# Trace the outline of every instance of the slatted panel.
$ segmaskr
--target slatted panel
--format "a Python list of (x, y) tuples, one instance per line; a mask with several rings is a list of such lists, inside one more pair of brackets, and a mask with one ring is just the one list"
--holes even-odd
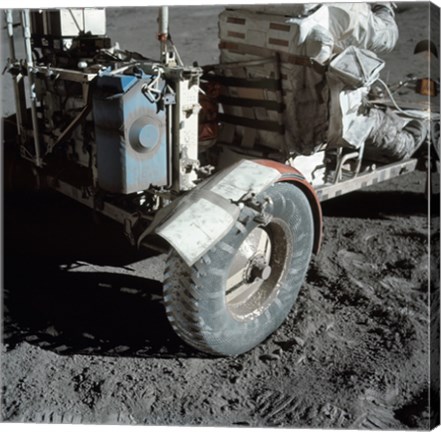
[[(310, 59), (304, 56), (302, 50), (305, 48), (298, 45), (299, 29), (296, 24), (287, 24), (287, 18), (283, 16), (256, 13), (245, 10), (226, 10), (220, 15), (219, 24), (221, 63), (249, 61), (276, 56), (280, 59), (275, 69), (274, 64), (264, 64), (247, 68), (245, 77), (278, 78), (281, 83), (279, 92), (268, 90), (243, 93), (243, 89), (229, 88), (224, 96), (238, 97), (282, 102), (287, 111), (265, 109), (258, 105), (253, 110), (241, 110), (242, 114), (258, 121), (270, 121), (286, 126), (289, 130), (281, 136), (267, 130), (258, 132), (255, 140), (267, 147), (288, 153), (293, 151), (308, 154), (317, 144), (325, 142), (327, 133), (327, 110), (324, 101), (319, 113), (311, 112), (311, 95), (305, 97), (305, 85), (312, 92), (319, 88), (325, 77), (323, 70), (316, 72)], [(307, 126), (300, 118), (305, 115), (305, 107), (310, 110)], [(231, 76), (243, 75), (243, 71), (234, 70), (227, 73)], [(242, 136), (244, 129), (240, 125), (235, 128)], [(231, 106), (225, 109), (229, 112), (235, 111)], [(250, 141), (246, 140), (249, 147)], [(298, 110), (302, 111), (300, 116)]]
[(297, 25), (290, 25), (286, 24), (286, 17), (274, 15), (260, 14), (244, 11), (235, 11), (228, 10), (220, 15), (220, 39), (224, 41), (236, 42), (245, 40), (254, 45), (270, 49), (276, 47), (287, 53), (299, 53), (297, 42), (299, 33)]

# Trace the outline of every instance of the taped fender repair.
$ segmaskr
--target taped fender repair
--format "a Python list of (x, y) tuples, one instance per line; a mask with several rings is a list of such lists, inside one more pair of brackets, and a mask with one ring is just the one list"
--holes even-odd
[(271, 167), (265, 166), (250, 160), (242, 160), (223, 176), (221, 172), (221, 177), (215, 179), (215, 184), (208, 188), (213, 192), (234, 202), (238, 202), (241, 198), (250, 193), (255, 193), (256, 195), (273, 183), (277, 181), (281, 177), (281, 173), (276, 169)]
[(243, 160), (232, 167), (215, 175), (207, 182), (197, 187), (182, 198), (174, 214), (171, 215), (155, 229), (156, 233), (167, 241), (178, 253), (190, 267), (227, 234), (238, 218), (240, 211), (238, 204), (243, 197), (251, 193), (258, 194), (281, 177), (281, 173), (276, 169), (248, 160)]
[(157, 234), (166, 239), (180, 255), (189, 266), (193, 265), (195, 262), (230, 230), (234, 224), (239, 212), (234, 217), (231, 213), (220, 206), (204, 198), (200, 198), (169, 221), (157, 230)]

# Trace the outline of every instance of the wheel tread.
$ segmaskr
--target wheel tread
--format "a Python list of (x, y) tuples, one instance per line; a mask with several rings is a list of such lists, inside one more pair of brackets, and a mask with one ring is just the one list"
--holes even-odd
[[(225, 315), (225, 308), (217, 309), (226, 295), (220, 288), (226, 281), (226, 267), (238, 249), (231, 245), (229, 241), (222, 240), (190, 268), (175, 251), (171, 250), (166, 259), (164, 286), (164, 303), (167, 316), (172, 327), (176, 333), (183, 341), (197, 349), (210, 354), (230, 354), (228, 345), (240, 338), (240, 344), (248, 345), (247, 334), (223, 332), (226, 321), (219, 320)], [(306, 197), (302, 200), (298, 193), (294, 195), (301, 200), (295, 203), (290, 199), (289, 190), (295, 186), (284, 184), (269, 188), (273, 206), (278, 208), (278, 217), (282, 218), (291, 226), (298, 230), (295, 238), (297, 242), (293, 257), (297, 259), (295, 268), (288, 270), (290, 285), (299, 286), (303, 281), (312, 248), (312, 214), (309, 210), (300, 217), (298, 208), (305, 208)], [(273, 304), (279, 315), (272, 316), (268, 308), (261, 316), (262, 320), (251, 320), (247, 325), (248, 331), (261, 333), (262, 340), (281, 324), (296, 296), (289, 290), (285, 290)], [(241, 221), (237, 221), (228, 235), (233, 243), (245, 237), (254, 226), (246, 207), (241, 214)], [(310, 218), (309, 235), (302, 237), (302, 217)], [(234, 347), (235, 353), (241, 353)]]
[[(201, 320), (197, 318), (199, 310), (199, 306), (198, 301), (200, 288), (195, 278), (190, 276), (190, 271), (185, 271), (180, 274), (180, 283), (177, 284), (168, 279), (164, 282), (164, 298), (167, 298), (165, 306), (167, 316), (172, 327), (179, 337), (187, 343), (200, 350), (212, 354), (218, 354), (206, 343), (201, 324)], [(167, 258), (167, 266), (177, 268), (184, 265), (176, 256), (176, 252), (171, 251)], [(208, 259), (200, 260), (194, 268), (198, 276), (204, 274), (204, 267), (212, 262), (208, 256)]]

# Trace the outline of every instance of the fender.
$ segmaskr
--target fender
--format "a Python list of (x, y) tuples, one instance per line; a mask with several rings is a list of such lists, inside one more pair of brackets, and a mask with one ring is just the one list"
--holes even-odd
[(314, 242), (314, 254), (318, 252), (321, 240), (322, 221), (320, 204), (312, 187), (297, 170), (283, 164), (267, 160), (242, 160), (237, 163), (211, 177), (158, 213), (157, 217), (147, 231), (140, 236), (138, 244), (148, 235), (154, 232), (168, 242), (190, 267), (203, 256), (232, 228), (238, 219), (243, 202), (253, 194), (257, 195), (263, 191), (272, 184), (279, 181), (287, 181), (302, 189), (310, 202), (314, 218), (315, 231)]
[(255, 160), (256, 163), (276, 169), (280, 172), (281, 176), (278, 181), (283, 181), (291, 183), (301, 189), (307, 197), (311, 206), (314, 220), (314, 234), (313, 253), (318, 254), (321, 246), (323, 231), (323, 222), (322, 211), (320, 201), (313, 187), (298, 170), (291, 166), (270, 160)]

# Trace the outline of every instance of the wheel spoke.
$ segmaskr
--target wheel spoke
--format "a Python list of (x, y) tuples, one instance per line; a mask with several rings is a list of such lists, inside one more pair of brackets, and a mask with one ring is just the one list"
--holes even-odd
[(255, 248), (253, 240), (249, 235), (242, 244), (239, 249), (234, 258), (232, 265), (230, 269), (229, 276), (227, 282), (227, 292), (234, 285), (235, 285), (240, 281), (245, 281), (244, 269), (246, 268), (249, 261), (255, 253)]
[(240, 302), (245, 301), (255, 294), (259, 288), (263, 281), (259, 280), (252, 283), (247, 284), (244, 280), (231, 288), (226, 292), (226, 298), (228, 303), (236, 303)]
[(241, 285), (245, 283), (244, 273), (244, 269), (242, 266), (236, 273), (230, 276), (229, 277), (227, 281), (226, 291), (226, 295), (227, 294), (235, 289), (236, 287)]
[(253, 235), (254, 231), (245, 239), (245, 240), (240, 247), (238, 252), (244, 257), (248, 260), (256, 253), (255, 235)]
[(261, 254), (266, 262), (267, 263), (271, 262), (270, 261), (271, 253), (271, 242), (269, 237), (267, 233), (263, 230), (261, 230), (262, 232), (259, 242), (258, 248), (257, 249), (259, 254)]
[(271, 255), (271, 242), (269, 237), (264, 229), (258, 227), (251, 232), (241, 245), (233, 260), (226, 286), (226, 300), (228, 304), (238, 304), (246, 302), (257, 292), (264, 281), (262, 279), (248, 280), (251, 276), (251, 272), (254, 260), (258, 257), (263, 258), (268, 263)]

